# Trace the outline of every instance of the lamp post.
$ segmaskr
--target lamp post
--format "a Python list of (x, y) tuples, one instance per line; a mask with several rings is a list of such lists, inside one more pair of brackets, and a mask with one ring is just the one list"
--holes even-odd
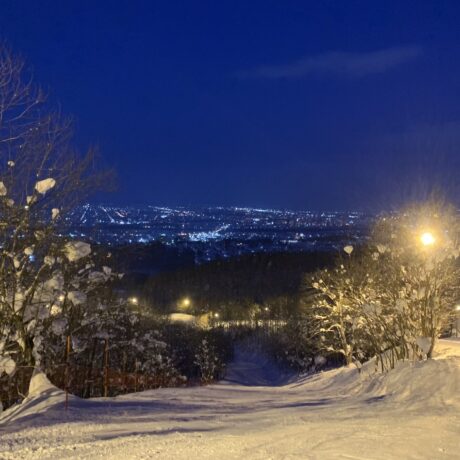
[(458, 337), (459, 328), (460, 324), (460, 304), (457, 304), (455, 307), (455, 313), (456, 311), (455, 320), (455, 325), (456, 337)]
[[(422, 322), (421, 320), (421, 327), (422, 335), (428, 338), (430, 342), (429, 348), (424, 351), (429, 359), (431, 356), (437, 336), (433, 327), (433, 315), (436, 308), (433, 304), (434, 300), (433, 296), (430, 293), (430, 298), (419, 299)], [(419, 241), (422, 246), (422, 255), (425, 261), (425, 266), (428, 267), (435, 262), (436, 254), (433, 248), (437, 242), (433, 232), (426, 230), (419, 234)], [(426, 285), (430, 287), (433, 282), (433, 276), (435, 276), (432, 269), (426, 267)]]

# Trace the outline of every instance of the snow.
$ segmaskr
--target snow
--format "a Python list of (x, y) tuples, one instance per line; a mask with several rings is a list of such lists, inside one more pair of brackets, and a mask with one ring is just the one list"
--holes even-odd
[(419, 337), (416, 339), (416, 343), (423, 353), (428, 354), (429, 351), (431, 346), (431, 339), (428, 337)]
[(260, 360), (255, 353), (238, 349), (235, 363), (229, 366), (226, 381), (211, 386), (154, 390), (114, 398), (87, 400), (70, 397), (68, 412), (64, 410), (64, 393), (52, 386), (43, 375), (34, 376), (31, 394), (24, 403), (6, 411), (0, 419), (0, 459), (95, 459), (261, 459), (375, 459), (460, 459), (460, 342), (440, 341), (440, 352), (434, 359), (416, 363), (404, 362), (385, 375), (373, 374), (373, 363), (366, 364), (360, 374), (354, 367), (333, 370), (300, 379), (287, 378), (278, 382), (276, 370), (268, 360)]
[(180, 313), (171, 313), (169, 316), (169, 320), (172, 322), (186, 323), (191, 324), (195, 324), (197, 320), (196, 316), (190, 314)]
[(64, 333), (68, 323), (66, 319), (64, 318), (60, 318), (55, 320), (54, 320), (51, 325), (52, 330), (54, 334), (58, 336), (62, 336)]
[(260, 355), (257, 351), (250, 351), (250, 349), (237, 347), (235, 351), (234, 361), (227, 370), (223, 384), (235, 384), (253, 386), (273, 386), (285, 384), (294, 378), (292, 374), (283, 372), (268, 358)]
[[(56, 271), (51, 278), (44, 283), (44, 286), (45, 290), (50, 291), (52, 292), (53, 290), (62, 291), (64, 286), (64, 278), (61, 272), (57, 271)], [(46, 258), (50, 256), (46, 256), (45, 259), (45, 263), (47, 263)], [(53, 264), (49, 263), (47, 264), (51, 265)]]
[(72, 242), (68, 242), (65, 246), (65, 253), (67, 258), (71, 263), (85, 257), (91, 253), (91, 248), (90, 244), (84, 242), (78, 241), (74, 241)]
[(351, 253), (352, 253), (354, 249), (353, 246), (349, 245), (348, 245), (343, 248), (344, 252), (345, 252), (349, 255), (351, 255)]
[(44, 262), (46, 265), (53, 266), (55, 262), (55, 258), (52, 256), (47, 255), (44, 259)]
[(33, 373), (29, 386), (29, 398), (39, 397), (46, 393), (50, 391), (60, 391), (51, 384), (46, 376), (43, 372), (37, 371)]
[(0, 375), (4, 372), (9, 375), (10, 375), (15, 371), (16, 367), (16, 363), (10, 357), (6, 356), (0, 356)]
[(87, 298), (86, 294), (84, 292), (78, 291), (70, 291), (67, 296), (69, 301), (76, 305), (84, 304), (86, 302)]
[(43, 194), (45, 194), (56, 185), (56, 180), (52, 178), (48, 178), (43, 180), (39, 181), (35, 184), (35, 189), (38, 193)]

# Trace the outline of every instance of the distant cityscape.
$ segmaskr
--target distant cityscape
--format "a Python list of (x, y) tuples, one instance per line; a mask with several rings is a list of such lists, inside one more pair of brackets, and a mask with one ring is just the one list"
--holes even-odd
[(338, 249), (345, 244), (362, 242), (366, 237), (374, 216), (358, 212), (325, 212), (295, 211), (233, 207), (213, 207), (199, 208), (146, 206), (140, 207), (125, 207), (87, 204), (76, 209), (67, 219), (65, 225), (66, 233), (75, 238), (83, 238), (99, 244), (114, 246), (134, 244), (148, 244), (156, 242), (182, 249), (190, 249), (194, 251), (197, 263), (209, 261), (220, 257), (224, 258), (258, 252), (302, 251), (331, 250)]

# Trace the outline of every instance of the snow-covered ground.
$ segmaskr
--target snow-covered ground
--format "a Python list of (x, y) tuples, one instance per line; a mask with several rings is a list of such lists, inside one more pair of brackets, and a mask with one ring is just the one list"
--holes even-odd
[(460, 342), (442, 341), (437, 359), (419, 363), (403, 363), (387, 375), (370, 375), (370, 366), (360, 375), (353, 369), (343, 369), (325, 372), (306, 379), (287, 382), (287, 378), (279, 376), (267, 362), (262, 364), (251, 355), (240, 353), (228, 373), (228, 381), (206, 387), (155, 390), (110, 399), (82, 400), (72, 398), (67, 413), (63, 408), (64, 394), (37, 377), (32, 396), (21, 405), (6, 411), (0, 419), (0, 459), (44, 458), (55, 459), (77, 458), (91, 459), (297, 459), (460, 459)]

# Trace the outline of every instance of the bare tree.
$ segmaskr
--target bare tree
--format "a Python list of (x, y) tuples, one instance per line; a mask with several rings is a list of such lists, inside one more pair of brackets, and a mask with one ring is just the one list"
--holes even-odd
[(33, 82), (32, 74), (26, 70), (24, 61), (2, 44), (0, 48), (0, 371), (13, 372), (15, 362), (31, 366), (36, 365), (39, 358), (36, 352), (45, 320), (63, 321), (72, 306), (84, 304), (89, 293), (112, 276), (109, 268), (97, 272), (91, 259), (91, 247), (87, 243), (69, 240), (59, 235), (59, 230), (69, 211), (103, 185), (113, 183), (111, 171), (98, 171), (95, 165), (95, 152), (92, 148), (82, 155), (72, 147), (72, 121), (50, 106), (43, 90)]

